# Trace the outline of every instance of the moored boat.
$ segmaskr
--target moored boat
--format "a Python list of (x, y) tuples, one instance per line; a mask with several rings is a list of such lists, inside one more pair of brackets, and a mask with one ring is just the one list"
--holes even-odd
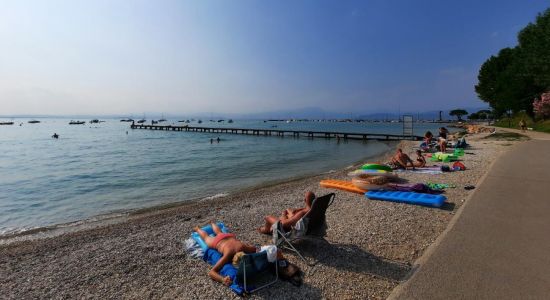
[(71, 120), (69, 123), (69, 125), (82, 125), (86, 123), (85, 121), (75, 121)]

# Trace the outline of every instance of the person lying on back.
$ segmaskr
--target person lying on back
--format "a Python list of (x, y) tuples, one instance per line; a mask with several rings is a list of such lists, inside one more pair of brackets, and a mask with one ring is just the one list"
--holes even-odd
[(279, 220), (284, 230), (288, 231), (310, 210), (314, 199), (315, 199), (315, 194), (309, 190), (305, 195), (304, 199), (305, 207), (296, 209), (285, 209), (278, 218), (274, 216), (269, 215), (264, 218), (265, 222), (263, 226), (258, 229), (259, 232), (265, 234), (271, 234), (272, 232), (271, 226)]

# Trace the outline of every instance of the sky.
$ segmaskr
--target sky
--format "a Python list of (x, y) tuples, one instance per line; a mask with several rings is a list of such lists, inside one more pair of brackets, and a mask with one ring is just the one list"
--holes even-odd
[(440, 0), (318, 1), (251, 1), (118, 0), (60, 1), (0, 0), (0, 115), (31, 114), (59, 115), (82, 114), (114, 114), (125, 115), (152, 112), (179, 115), (202, 113), (250, 113), (316, 107), (330, 112), (349, 113), (420, 111), (486, 106), (476, 96), (474, 89), (479, 68), (484, 61), (502, 48), (517, 45), (516, 33), (550, 5), (549, 1), (537, 0), (444, 1)]

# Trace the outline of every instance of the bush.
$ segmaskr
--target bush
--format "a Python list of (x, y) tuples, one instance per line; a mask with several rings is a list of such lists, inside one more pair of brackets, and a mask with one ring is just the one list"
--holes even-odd
[(540, 98), (541, 99), (536, 99), (533, 103), (533, 110), (536, 116), (541, 118), (546, 121), (546, 118), (550, 117), (550, 92), (546, 92), (548, 93), (543, 93)]

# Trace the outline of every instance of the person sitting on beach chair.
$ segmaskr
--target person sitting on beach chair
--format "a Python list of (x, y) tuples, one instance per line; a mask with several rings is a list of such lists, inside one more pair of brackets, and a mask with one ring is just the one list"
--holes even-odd
[(309, 190), (305, 195), (304, 199), (305, 207), (296, 209), (285, 209), (282, 213), (280, 217), (276, 217), (271, 215), (265, 216), (265, 225), (264, 225), (258, 229), (259, 232), (265, 234), (272, 234), (272, 225), (278, 221), (280, 221), (282, 225), (285, 230), (290, 230), (292, 226), (296, 224), (311, 208), (312, 203), (315, 198), (315, 194)]
[(421, 150), (416, 150), (416, 152), (417, 156), (416, 161), (413, 162), (413, 166), (419, 168), (421, 168), (425, 166), (426, 165), (426, 161), (423, 155)]
[(223, 255), (221, 258), (208, 273), (211, 278), (228, 286), (231, 284), (231, 279), (229, 276), (223, 277), (218, 273), (224, 265), (238, 257), (243, 255), (235, 255), (240, 252), (249, 253), (256, 253), (258, 249), (254, 246), (246, 244), (236, 239), (235, 234), (229, 233), (223, 233), (221, 229), (213, 222), (211, 222), (212, 228), (216, 235), (217, 236), (212, 237), (206, 232), (198, 227), (193, 228), (204, 241), (208, 247), (216, 250)]
[(392, 157), (391, 161), (392, 165), (393, 165), (397, 168), (407, 169), (410, 166), (413, 170), (415, 167), (414, 163), (408, 155), (402, 152), (402, 149), (398, 149), (396, 154)]

